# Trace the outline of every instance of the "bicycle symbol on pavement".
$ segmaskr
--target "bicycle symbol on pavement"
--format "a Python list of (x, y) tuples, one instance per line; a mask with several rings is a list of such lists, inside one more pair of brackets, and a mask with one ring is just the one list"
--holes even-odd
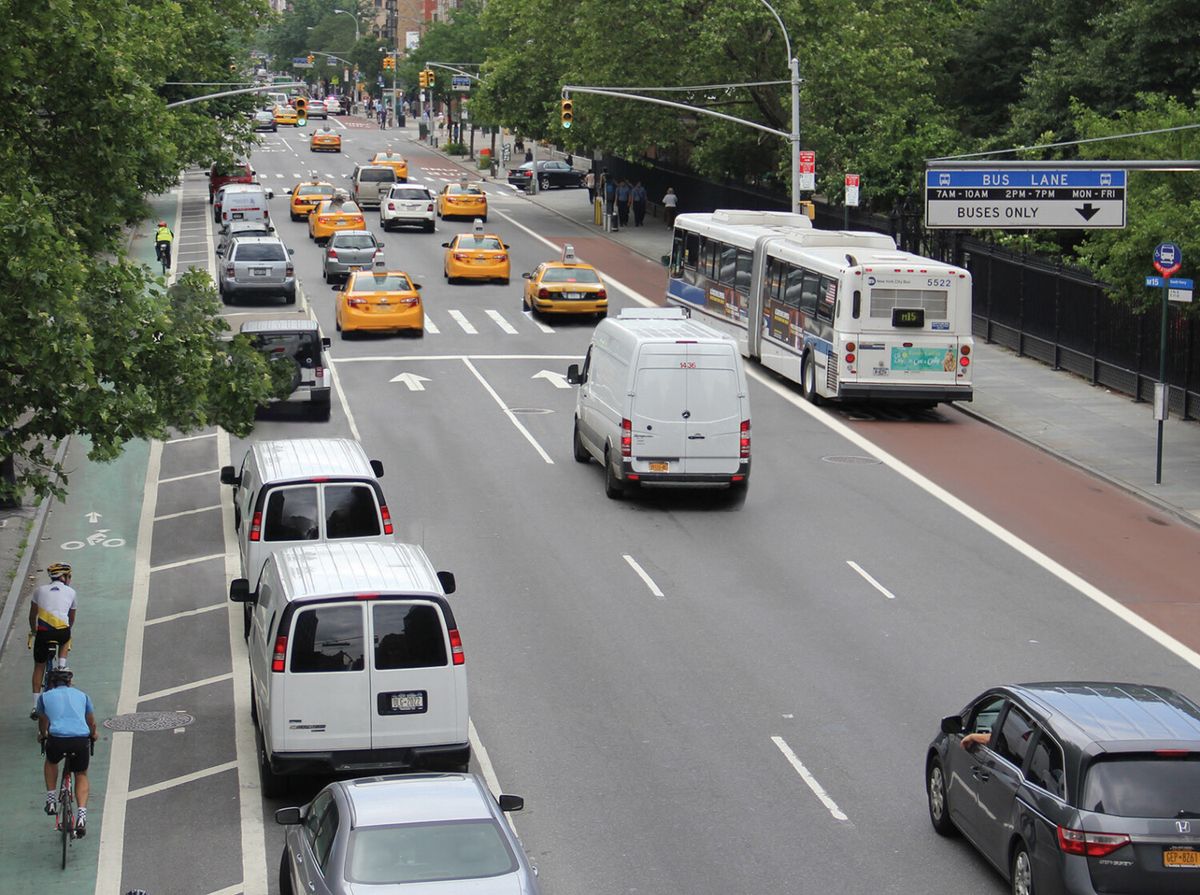
[(73, 540), (64, 542), (60, 545), (62, 550), (76, 550), (91, 546), (101, 546), (107, 548), (115, 548), (124, 546), (126, 542), (124, 538), (110, 537), (108, 528), (95, 531), (83, 540)]

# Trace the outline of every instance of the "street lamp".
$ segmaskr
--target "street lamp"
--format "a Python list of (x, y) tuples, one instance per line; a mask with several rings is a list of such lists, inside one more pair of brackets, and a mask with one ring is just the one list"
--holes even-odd
[(771, 13), (777, 22), (784, 37), (790, 72), (791, 104), (791, 128), (790, 139), (792, 152), (791, 165), (791, 192), (793, 213), (801, 213), (799, 177), (800, 141), (799, 108), (799, 87), (800, 83), (798, 59), (794, 56), (787, 31), (777, 11), (765, 0), (759, 0)]
[(351, 16), (355, 25), (355, 44), (357, 45), (360, 39), (360, 31), (358, 18), (354, 13), (340, 9), (334, 9), (333, 14), (345, 14)]

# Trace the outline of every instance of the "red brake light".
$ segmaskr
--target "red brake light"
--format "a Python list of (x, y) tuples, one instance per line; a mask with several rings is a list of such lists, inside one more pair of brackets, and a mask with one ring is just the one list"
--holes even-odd
[(362, 601), (369, 601), (377, 599), (379, 597), (379, 593), (361, 593), (355, 595), (355, 599)]
[(321, 366), (317, 366), (315, 369), (315, 377), (319, 380), (324, 374), (324, 368)]
[(847, 364), (853, 364), (855, 360), (856, 355), (852, 353), (847, 353), (844, 358)]
[(1173, 758), (1182, 758), (1191, 754), (1190, 750), (1186, 749), (1161, 749), (1155, 750), (1154, 754), (1160, 757)]
[(366, 299), (359, 297), (347, 297), (346, 302), (349, 307), (366, 307), (367, 303)]
[(960, 365), (965, 368), (970, 364), (970, 360), (967, 356), (960, 357)]
[(285, 270), (285, 276), (294, 276), (294, 265), (291, 263), (287, 263)]
[(450, 641), (453, 664), (457, 666), (465, 664), (465, 654), (463, 648), (460, 633), (455, 627), (448, 631)]
[(751, 437), (750, 432), (750, 420), (742, 420), (740, 426), (740, 458), (745, 459), (749, 458), (750, 454)]
[(328, 256), (329, 260), (338, 260), (338, 254), (336, 248), (330, 248), (328, 252)]
[(854, 342), (848, 342), (846, 345), (846, 352), (853, 352), (856, 350), (856, 346)]
[(508, 260), (506, 255), (501, 254), (494, 257), (495, 262), (504, 262)]
[(606, 290), (602, 288), (595, 293), (595, 298), (599, 300), (607, 300), (607, 295)]
[(276, 639), (275, 643), (271, 668), (272, 672), (283, 672), (285, 669), (285, 663), (288, 639), (286, 635), (279, 635)]
[(455, 260), (460, 262), (469, 260), (469, 255), (465, 254), (466, 253), (454, 252), (453, 256)]
[(971, 349), (969, 345), (963, 344), (960, 349), (961, 354), (965, 356), (970, 354)]
[(627, 458), (631, 457), (632, 437), (632, 425), (630, 419), (622, 419), (621, 450), (622, 457)]
[(393, 525), (391, 519), (390, 512), (386, 504), (381, 505), (381, 515), (385, 534), (393, 534)]
[(389, 200), (388, 205), (388, 209), (392, 211), (394, 211), (396, 207), (394, 202), (393, 202)]
[(1057, 837), (1060, 850), (1065, 853), (1090, 857), (1105, 857), (1131, 842), (1129, 834), (1109, 834), (1070, 829), (1059, 825), (1057, 829)]
[(433, 203), (429, 203), (426, 210), (430, 212), (434, 211), (434, 207)]
[(538, 293), (538, 299), (549, 299), (550, 295), (549, 290), (545, 288), (539, 288)]
[(261, 537), (262, 517), (262, 511), (254, 513), (252, 520), (249, 540), (255, 542), (260, 541)]

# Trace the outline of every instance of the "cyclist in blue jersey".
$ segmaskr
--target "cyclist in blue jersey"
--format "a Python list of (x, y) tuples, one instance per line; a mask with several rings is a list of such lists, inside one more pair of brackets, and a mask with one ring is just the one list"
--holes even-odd
[(54, 815), (57, 807), (58, 765), (66, 755), (70, 755), (70, 769), (74, 774), (75, 799), (78, 805), (75, 832), (77, 838), (86, 835), (87, 808), (89, 785), (87, 776), (91, 745), (98, 737), (92, 701), (86, 693), (72, 687), (73, 672), (66, 668), (52, 669), (49, 681), (50, 689), (40, 695), (37, 704), (39, 736), (45, 747), (44, 779), (46, 787), (45, 814)]

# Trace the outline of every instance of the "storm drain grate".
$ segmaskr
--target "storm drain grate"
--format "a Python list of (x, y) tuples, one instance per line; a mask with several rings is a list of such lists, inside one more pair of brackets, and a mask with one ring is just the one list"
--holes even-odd
[(105, 720), (102, 725), (109, 730), (133, 732), (164, 730), (171, 730), (193, 724), (194, 717), (184, 712), (139, 712), (120, 715)]
[(882, 462), (877, 459), (865, 456), (847, 455), (833, 455), (820, 458), (825, 462), (849, 465), (876, 465)]

